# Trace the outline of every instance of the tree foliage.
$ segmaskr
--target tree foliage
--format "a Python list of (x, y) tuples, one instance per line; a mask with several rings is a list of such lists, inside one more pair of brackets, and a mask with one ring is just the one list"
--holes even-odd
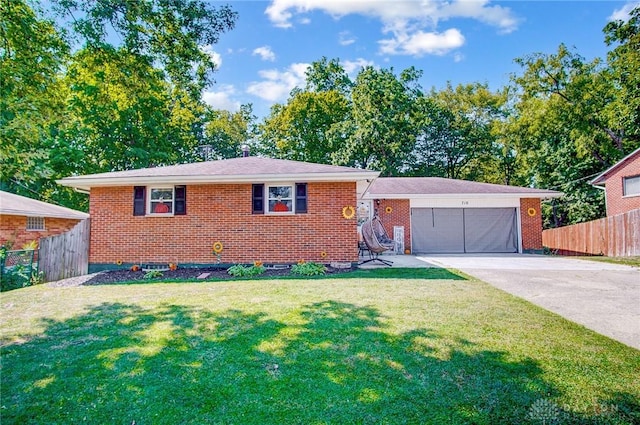
[(120, 48), (146, 63), (154, 63), (158, 69), (165, 73), (169, 81), (187, 92), (194, 98), (199, 98), (202, 91), (211, 80), (211, 74), (216, 66), (211, 57), (201, 46), (209, 46), (217, 43), (221, 34), (234, 28), (237, 14), (226, 4), (214, 9), (210, 3), (199, 0), (100, 0), (52, 0), (58, 14), (69, 20), (71, 27), (83, 43), (87, 51), (101, 51), (107, 46), (114, 46), (113, 38), (118, 41)]
[(50, 178), (54, 171), (46, 162), (50, 156), (50, 142), (63, 115), (65, 87), (60, 82), (59, 75), (68, 52), (68, 47), (64, 40), (56, 30), (52, 22), (39, 18), (31, 7), (23, 0), (3, 2), (0, 6), (0, 39), (2, 43), (0, 50), (0, 174), (3, 188), (19, 193), (24, 193), (25, 187), (41, 179)]
[(499, 143), (493, 131), (494, 125), (505, 117), (503, 109), (507, 96), (503, 93), (492, 93), (486, 85), (475, 83), (453, 87), (449, 84), (443, 91), (432, 90), (429, 96), (418, 100), (415, 116), (417, 128), (417, 139), (412, 158), (411, 175), (430, 175), (461, 179), (501, 182), (506, 180), (506, 176), (502, 176), (497, 168)]
[(251, 104), (241, 106), (238, 112), (232, 112), (224, 110), (212, 110), (207, 113), (203, 143), (200, 147), (200, 153), (203, 158), (207, 160), (221, 159), (237, 157), (242, 149), (242, 145), (246, 144), (248, 148), (256, 148), (250, 144), (255, 134), (254, 122), (257, 118), (253, 114)]

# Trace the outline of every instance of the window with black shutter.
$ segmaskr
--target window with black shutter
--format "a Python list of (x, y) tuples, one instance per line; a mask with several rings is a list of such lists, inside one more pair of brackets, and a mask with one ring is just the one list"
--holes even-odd
[(134, 201), (133, 212), (134, 216), (154, 215), (164, 215), (168, 216), (179, 215), (186, 215), (186, 186), (180, 186), (156, 187), (134, 186)]

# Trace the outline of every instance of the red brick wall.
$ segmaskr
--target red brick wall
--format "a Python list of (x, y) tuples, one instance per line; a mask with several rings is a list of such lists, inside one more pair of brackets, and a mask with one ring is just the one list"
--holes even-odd
[(411, 249), (411, 237), (410, 214), (410, 204), (409, 200), (402, 200), (394, 199), (392, 200), (380, 200), (379, 206), (376, 206), (376, 202), (374, 200), (374, 208), (378, 208), (378, 213), (381, 220), (390, 237), (393, 238), (393, 226), (404, 226), (404, 239), (405, 251)]
[(80, 221), (74, 219), (52, 218), (45, 217), (45, 230), (41, 231), (36, 231), (26, 230), (27, 216), (4, 215), (0, 215), (0, 246), (8, 242), (12, 244), (12, 250), (19, 250), (24, 245), (34, 240), (63, 233), (72, 229)]
[(540, 200), (539, 198), (524, 198), (520, 200), (520, 216), (521, 222), (522, 244), (523, 251), (534, 250), (542, 250), (542, 224)]
[(630, 177), (640, 175), (640, 154), (637, 155), (610, 175), (607, 176), (605, 184), (606, 190), (606, 204), (607, 216), (612, 216), (624, 213), (636, 209), (640, 209), (640, 196), (633, 196), (623, 197), (623, 177)]
[(252, 184), (202, 185), (187, 186), (187, 214), (183, 216), (156, 217), (150, 216), (133, 216), (133, 187), (93, 188), (90, 197), (91, 230), (90, 263), (114, 263), (119, 260), (125, 263), (174, 262), (181, 264), (210, 264), (218, 261), (211, 247), (218, 241), (222, 243), (224, 248), (220, 256), (221, 263), (250, 263), (257, 260), (269, 263), (290, 263), (302, 260), (322, 262), (339, 261), (357, 262), (358, 258), (356, 220), (342, 217), (343, 206), (356, 206), (355, 183), (309, 183), (307, 188), (308, 202), (308, 213), (291, 215), (252, 215)]

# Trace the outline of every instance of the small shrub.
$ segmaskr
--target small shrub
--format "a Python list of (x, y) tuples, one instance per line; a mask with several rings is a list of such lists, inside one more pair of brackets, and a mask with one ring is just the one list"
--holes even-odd
[(325, 265), (312, 262), (304, 262), (302, 261), (292, 266), (291, 271), (292, 274), (304, 276), (311, 276), (322, 275), (326, 273), (327, 269)]
[(259, 275), (265, 272), (265, 268), (260, 261), (253, 264), (255, 265), (249, 266), (239, 264), (229, 267), (227, 273), (235, 277), (251, 277)]
[(146, 272), (144, 276), (144, 279), (151, 279), (158, 278), (163, 276), (163, 272), (159, 270), (150, 270)]

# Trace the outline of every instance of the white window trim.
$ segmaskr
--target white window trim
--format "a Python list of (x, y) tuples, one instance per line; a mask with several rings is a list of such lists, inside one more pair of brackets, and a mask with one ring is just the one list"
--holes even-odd
[[(295, 204), (296, 198), (296, 184), (293, 182), (281, 182), (279, 183), (270, 183), (264, 185), (264, 213), (267, 215), (275, 215), (280, 216), (295, 215), (296, 208)], [(269, 187), (281, 187), (283, 186), (290, 187), (291, 191), (291, 210), (284, 212), (270, 211), (269, 208)]]
[[(45, 231), (46, 229), (45, 217), (27, 216), (26, 229), (26, 231)], [(41, 222), (42, 226), (38, 228), (30, 227), (30, 219), (41, 219), (37, 221)]]
[(640, 191), (637, 193), (627, 195), (625, 192), (626, 192), (626, 183), (628, 179), (639, 179), (640, 181), (640, 175), (635, 175), (633, 176), (624, 176), (622, 179), (622, 192), (623, 198), (631, 198), (640, 196)]
[[(174, 216), (175, 208), (175, 186), (147, 186), (146, 189), (147, 196), (146, 203), (146, 211), (148, 216), (168, 217)], [(169, 188), (172, 192), (171, 207), (170, 212), (166, 213), (158, 213), (152, 212), (152, 201), (151, 196), (153, 190), (169, 190)], [(170, 203), (168, 201), (164, 200), (162, 201), (166, 203)]]

